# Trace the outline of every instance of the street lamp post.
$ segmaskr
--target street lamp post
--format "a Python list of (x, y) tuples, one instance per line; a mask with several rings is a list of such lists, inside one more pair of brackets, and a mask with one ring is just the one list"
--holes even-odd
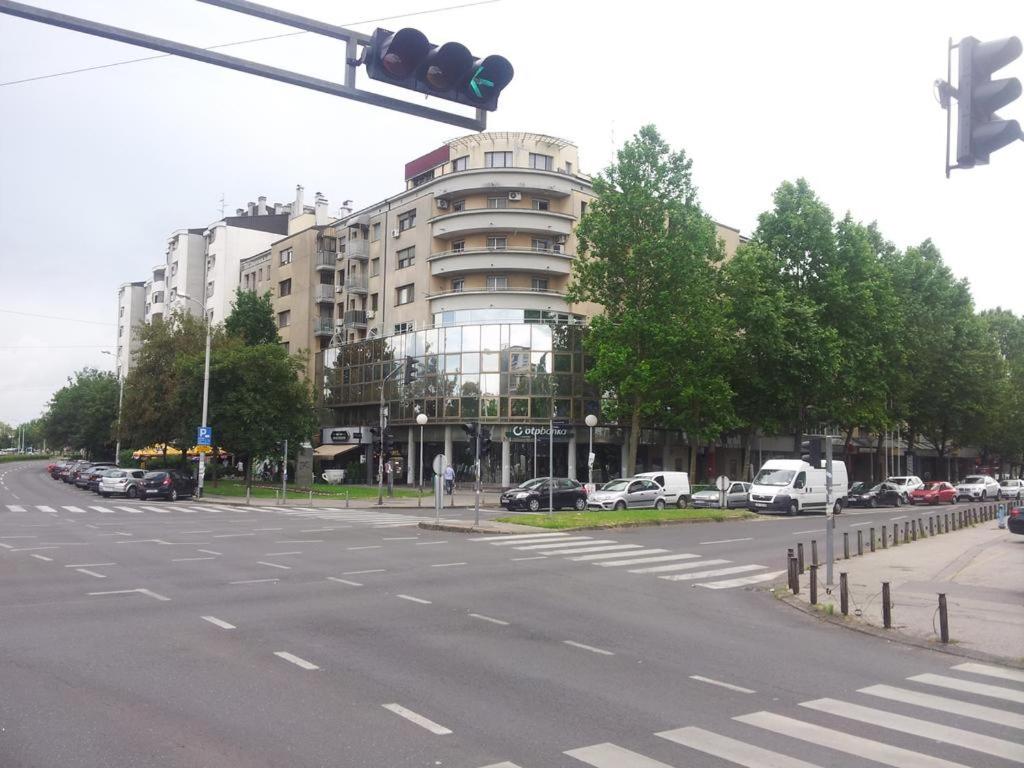
[[(193, 301), (202, 308), (206, 328), (204, 374), (202, 416), (201, 427), (206, 428), (208, 415), (209, 386), (210, 372), (211, 327), (205, 304), (196, 299), (185, 294), (178, 293), (178, 297), (189, 301)], [(200, 499), (203, 494), (205, 467), (205, 453), (200, 451), (196, 494)]]
[(423, 457), (424, 443), (423, 439), (424, 433), (424, 427), (428, 421), (428, 416), (424, 413), (419, 413), (415, 419), (420, 428), (419, 461), (419, 473), (418, 477), (419, 491), (418, 506), (422, 506), (423, 486)]
[[(119, 393), (115, 451), (114, 466), (119, 467), (121, 444), (121, 429), (122, 411), (124, 388), (124, 378), (121, 372), (120, 360), (116, 362), (116, 373), (119, 384)], [(113, 353), (104, 349), (101, 353), (113, 356)]]
[(588, 473), (588, 485), (593, 486), (593, 465), (594, 461), (593, 446), (593, 430), (598, 422), (597, 417), (593, 414), (588, 414), (585, 419), (585, 423), (589, 429)]

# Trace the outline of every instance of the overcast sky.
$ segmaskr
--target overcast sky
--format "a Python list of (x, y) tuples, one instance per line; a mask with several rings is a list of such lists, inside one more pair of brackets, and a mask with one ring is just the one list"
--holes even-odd
[[(978, 308), (1002, 306), (1024, 314), (1024, 255), (1019, 237), (1024, 171), (1024, 143), (993, 154), (993, 165), (943, 177), (944, 117), (933, 96), (932, 81), (945, 75), (947, 38), (1024, 36), (1024, 4), (1015, 0), (939, 2), (718, 2), (708, 3), (500, 0), (380, 23), (386, 27), (417, 26), (434, 42), (459, 40), (479, 55), (502, 53), (517, 71), (488, 127), (494, 130), (526, 130), (562, 136), (579, 144), (582, 171), (596, 173), (609, 163), (615, 147), (645, 123), (654, 122), (670, 143), (690, 153), (703, 205), (713, 218), (749, 234), (780, 181), (804, 176), (839, 217), (848, 210), (865, 222), (874, 220), (900, 248), (932, 237), (956, 274), (969, 278)], [(114, 324), (118, 284), (143, 279), (163, 258), (166, 236), (176, 228), (203, 226), (219, 218), (221, 196), (229, 213), (262, 195), (279, 202), (292, 200), (296, 183), (328, 196), (332, 213), (346, 198), (364, 206), (402, 189), (403, 164), (464, 130), (181, 59), (155, 60), (0, 87), (0, 420), (15, 424), (39, 415), (53, 391), (83, 365), (113, 370)], [(190, 0), (27, 0), (47, 8), (205, 47), (295, 31)], [(153, 52), (0, 15), (0, 83), (141, 57)], [(228, 48), (224, 52), (340, 81), (343, 48), (333, 41), (303, 34)], [(458, 0), (266, 0), (280, 8), (372, 33), (376, 19), (457, 5)], [(1024, 121), (1024, 99), (1004, 112)], [(1006, 70), (1024, 80), (1024, 58)], [(391, 89), (391, 95), (416, 100), (414, 93)]]

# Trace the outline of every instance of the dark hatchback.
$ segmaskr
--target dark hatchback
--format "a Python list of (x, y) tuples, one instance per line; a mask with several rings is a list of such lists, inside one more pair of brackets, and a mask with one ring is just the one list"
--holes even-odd
[(873, 507), (894, 505), (898, 507), (903, 506), (903, 492), (901, 488), (891, 483), (879, 483), (868, 490), (855, 494), (851, 493), (846, 500), (849, 506)]
[(1007, 521), (1007, 526), (1010, 532), (1019, 535), (1024, 535), (1024, 509), (1014, 507), (1010, 512)]
[(79, 488), (87, 490), (91, 490), (98, 486), (98, 478), (100, 473), (115, 467), (112, 463), (98, 463), (90, 465), (86, 468), (78, 472), (73, 483)]
[(511, 511), (519, 509), (534, 511), (549, 508), (549, 497), (555, 510), (566, 508), (571, 508), (583, 511), (587, 505), (587, 491), (581, 483), (567, 478), (553, 478), (553, 489), (547, 476), (528, 480), (519, 485), (504, 492), (500, 498), (501, 506)]
[(150, 498), (163, 498), (174, 501), (181, 497), (193, 496), (195, 492), (195, 482), (192, 477), (176, 470), (161, 470), (146, 473), (139, 489), (139, 499)]

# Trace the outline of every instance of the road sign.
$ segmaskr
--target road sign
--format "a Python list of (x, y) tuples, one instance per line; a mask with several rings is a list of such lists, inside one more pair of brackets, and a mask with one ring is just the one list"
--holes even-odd
[(212, 428), (205, 426), (200, 426), (197, 431), (197, 446), (212, 446)]
[(442, 474), (447, 464), (445, 454), (439, 454), (434, 457), (432, 466), (433, 470), (436, 475)]
[(727, 490), (731, 481), (726, 475), (721, 475), (717, 477), (715, 482), (717, 490), (722, 491)]
[(200, 445), (195, 446), (195, 453), (206, 454), (212, 453), (212, 447), (209, 445), (204, 445), (200, 444)]

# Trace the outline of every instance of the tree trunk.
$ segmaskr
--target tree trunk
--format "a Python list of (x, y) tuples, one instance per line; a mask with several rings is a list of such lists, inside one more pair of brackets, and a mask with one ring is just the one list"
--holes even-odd
[(628, 436), (627, 465), (625, 469), (624, 476), (629, 477), (635, 474), (636, 464), (640, 433), (640, 414), (638, 402), (634, 402), (634, 409), (631, 418), (631, 422), (630, 431)]
[(748, 481), (752, 480), (750, 462), (750, 454), (751, 448), (750, 444), (753, 436), (753, 430), (741, 432), (741, 476), (744, 481)]
[(689, 446), (689, 480), (691, 484), (696, 483), (697, 474), (697, 451), (698, 445), (696, 440), (691, 438)]
[[(876, 480), (880, 481), (885, 479), (887, 475), (886, 470), (886, 462), (884, 452), (884, 443), (885, 437), (884, 432), (879, 432), (876, 447), (876, 457), (878, 461), (879, 472)], [(872, 478), (873, 482), (876, 478)]]

